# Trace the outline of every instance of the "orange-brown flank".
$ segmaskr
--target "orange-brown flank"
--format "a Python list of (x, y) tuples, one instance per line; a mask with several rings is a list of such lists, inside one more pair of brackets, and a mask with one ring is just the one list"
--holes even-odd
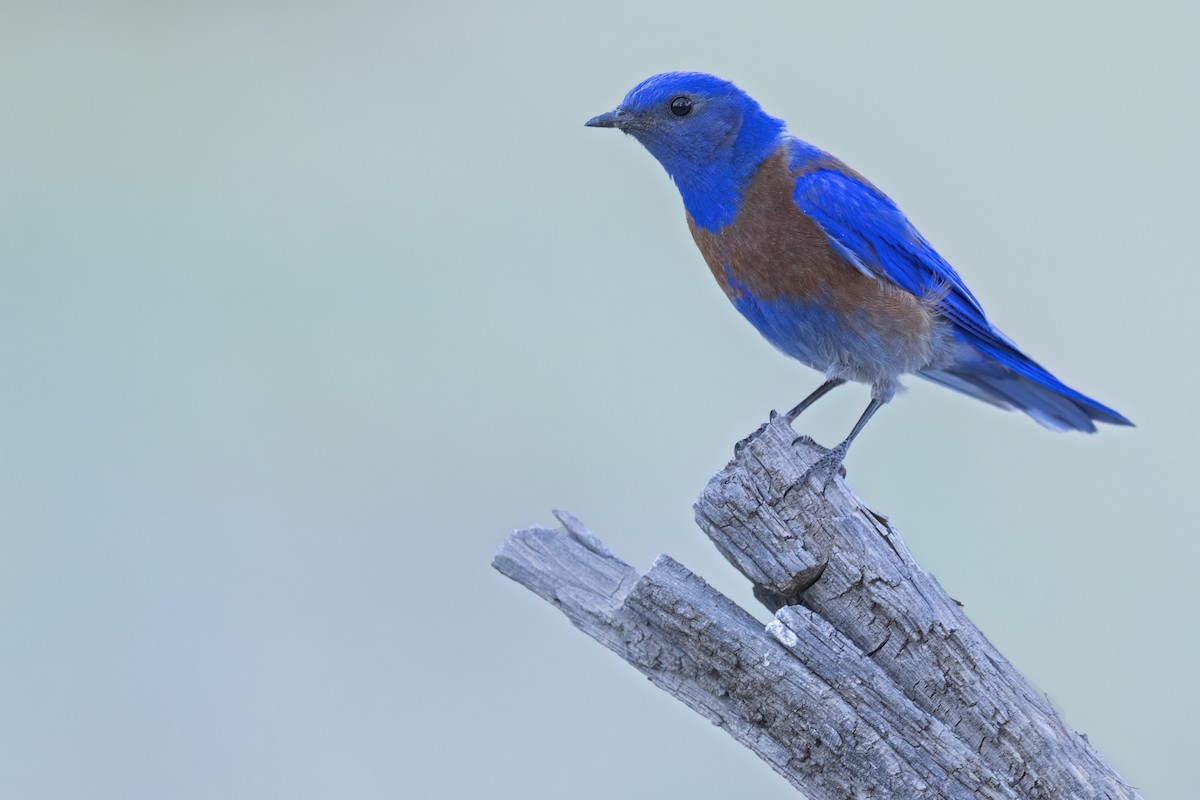
[[(840, 256), (821, 227), (798, 207), (792, 196), (796, 176), (802, 172), (789, 170), (786, 150), (782, 148), (762, 162), (748, 183), (738, 216), (728, 225), (714, 232), (698, 228), (689, 214), (688, 223), (694, 239), (715, 278), (732, 302), (747, 292), (764, 301), (786, 299), (819, 304), (865, 336), (882, 338), (917, 356), (918, 361), (929, 360), (934, 316), (929, 304), (883, 278), (870, 278)], [(831, 159), (813, 164), (812, 168), (831, 168), (849, 172), (842, 164)]]

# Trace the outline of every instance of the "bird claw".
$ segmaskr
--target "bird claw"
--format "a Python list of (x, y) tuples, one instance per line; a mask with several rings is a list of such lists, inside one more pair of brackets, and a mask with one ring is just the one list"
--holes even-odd
[(816, 487), (823, 490), (836, 472), (844, 478), (846, 474), (843, 461), (848, 449), (844, 443), (828, 451), (808, 468), (801, 479), (801, 483), (806, 483), (813, 478), (817, 479)]

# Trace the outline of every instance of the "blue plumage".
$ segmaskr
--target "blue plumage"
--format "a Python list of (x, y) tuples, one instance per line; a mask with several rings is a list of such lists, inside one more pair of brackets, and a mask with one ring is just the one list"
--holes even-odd
[[(679, 188), (688, 213), (701, 225), (712, 230), (730, 224), (740, 206), (740, 189), (759, 162), (774, 149), (785, 127), (783, 122), (766, 114), (755, 101), (730, 82), (703, 73), (664, 73), (647, 79), (633, 88), (612, 115), (611, 124), (593, 125), (622, 128), (635, 135), (637, 130), (653, 137), (653, 153)], [(688, 113), (688, 130), (683, 132), (676, 124), (682, 118), (675, 115), (667, 104), (676, 96), (690, 97), (694, 113)], [(649, 138), (642, 138), (643, 144), (650, 148)]]
[(1125, 417), (1064, 384), (1030, 358), (988, 321), (981, 305), (956, 272), (916, 230), (886, 194), (832, 156), (786, 133), (783, 122), (765, 113), (755, 101), (728, 81), (698, 73), (666, 73), (651, 77), (632, 89), (618, 108), (587, 122), (593, 127), (616, 127), (637, 138), (661, 163), (679, 188), (693, 235), (712, 272), (737, 309), (779, 350), (827, 374), (827, 382), (791, 412), (793, 417), (832, 387), (851, 379), (872, 385), (872, 403), (849, 436), (830, 456), (836, 463), (871, 415), (894, 395), (900, 375), (914, 374), (998, 406), (1019, 409), (1051, 429), (1095, 431), (1095, 422), (1130, 425)]
[[(1048, 428), (1094, 432), (1092, 420), (1117, 424), (1131, 424), (1123, 416), (1062, 383), (1025, 354), (987, 319), (982, 307), (957, 273), (914, 228), (888, 197), (860, 179), (827, 167), (796, 178), (793, 199), (853, 261), (917, 296), (938, 296), (937, 309), (952, 323), (956, 337), (971, 348), (949, 365), (917, 372), (923, 377), (985, 400), (1022, 409)], [(1028, 380), (1044, 391), (1023, 384)], [(947, 378), (953, 374), (962, 384)]]

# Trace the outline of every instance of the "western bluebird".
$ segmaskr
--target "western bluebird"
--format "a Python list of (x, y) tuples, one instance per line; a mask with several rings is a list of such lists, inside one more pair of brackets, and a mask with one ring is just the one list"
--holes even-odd
[(789, 422), (830, 390), (851, 379), (871, 385), (871, 401), (849, 435), (821, 461), (826, 468), (835, 468), (871, 416), (894, 396), (900, 376), (910, 373), (1003, 408), (1021, 410), (1049, 429), (1095, 432), (1095, 422), (1132, 425), (1124, 416), (1061, 383), (988, 321), (980, 304), (953, 269), (916, 230), (888, 196), (836, 158), (787, 133), (783, 122), (765, 113), (756, 101), (731, 83), (707, 74), (674, 72), (652, 76), (633, 88), (616, 109), (587, 121), (586, 126), (616, 128), (636, 138), (664, 167), (681, 192), (692, 236), (714, 276), (735, 307), (776, 349), (826, 374), (825, 382), (788, 413)]

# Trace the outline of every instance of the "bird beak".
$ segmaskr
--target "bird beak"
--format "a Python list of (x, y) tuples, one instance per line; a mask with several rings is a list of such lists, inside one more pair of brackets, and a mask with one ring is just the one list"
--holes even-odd
[(612, 111), (601, 114), (592, 118), (585, 123), (586, 127), (609, 128), (613, 128), (624, 129), (628, 122), (630, 115), (621, 108), (617, 108)]

